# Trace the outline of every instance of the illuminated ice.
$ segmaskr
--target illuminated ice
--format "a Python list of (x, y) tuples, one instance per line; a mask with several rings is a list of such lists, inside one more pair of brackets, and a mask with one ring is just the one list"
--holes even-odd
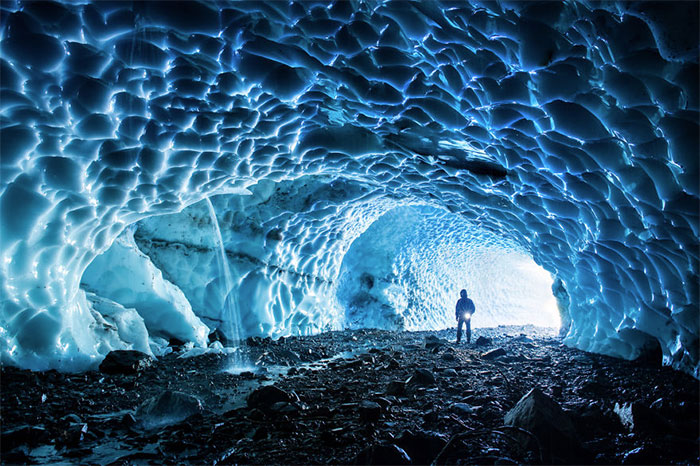
[[(429, 233), (426, 252), (418, 241), (376, 243), (398, 268), (385, 284), (379, 275), (371, 307), (409, 327), (435, 323), (456, 281), (437, 278), (463, 265), (449, 262), (449, 247), (464, 244), (474, 261), (489, 262), (467, 246), (501, 237), (497, 248), (510, 263), (531, 258), (553, 278), (569, 346), (634, 359), (648, 341), (659, 341), (666, 363), (698, 376), (699, 99), (698, 2), (566, 3), (330, 2), (128, 3), (77, 1), (68, 3), (3, 2), (0, 55), (0, 350), (3, 362), (34, 368), (81, 369), (94, 366), (110, 347), (147, 347), (134, 308), (148, 332), (150, 348), (165, 351), (161, 336), (178, 336), (204, 346), (207, 330), (222, 325), (214, 291), (219, 283), (209, 221), (200, 201), (212, 196), (230, 265), (244, 333), (275, 336), (337, 328), (360, 316), (344, 308), (343, 283), (356, 286), (363, 277), (342, 278), (353, 260), (352, 245), (382, 215), (394, 209), (428, 205), (435, 211), (415, 224)], [(136, 244), (123, 259), (130, 270), (110, 279), (110, 246), (123, 249), (123, 230), (134, 223)], [(475, 227), (463, 244), (439, 225), (463, 220)], [(130, 280), (126, 273), (141, 278), (130, 295), (115, 288)], [(507, 286), (521, 272), (515, 269), (497, 284)], [(81, 282), (95, 287), (94, 299), (81, 288)], [(407, 289), (437, 288), (441, 289), (412, 295)], [(513, 320), (525, 315), (513, 307)]]

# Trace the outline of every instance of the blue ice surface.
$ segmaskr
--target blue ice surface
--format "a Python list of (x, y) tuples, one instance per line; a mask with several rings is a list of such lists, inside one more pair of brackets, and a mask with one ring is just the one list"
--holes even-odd
[[(495, 235), (510, 239), (500, 252), (520, 251), (548, 272), (566, 293), (570, 323), (565, 342), (583, 349), (634, 359), (651, 342), (660, 343), (666, 363), (697, 375), (698, 297), (699, 176), (698, 9), (697, 2), (637, 3), (421, 3), (141, 2), (3, 2), (0, 79), (0, 341), (3, 361), (26, 367), (84, 368), (100, 360), (107, 348), (130, 345), (118, 335), (96, 334), (98, 319), (130, 314), (120, 293), (90, 299), (81, 290), (81, 277), (98, 256), (123, 240), (125, 228), (140, 221), (141, 245), (184, 295), (163, 319), (175, 322), (189, 303), (195, 316), (215, 325), (199, 289), (212, 291), (221, 279), (212, 268), (203, 234), (208, 225), (195, 206), (205, 197), (220, 196), (217, 221), (237, 230), (221, 234), (236, 258), (243, 320), (252, 333), (274, 335), (320, 331), (338, 324), (345, 313), (337, 299), (344, 262), (364, 242), (385, 246), (389, 256), (396, 244), (372, 237), (371, 225), (397, 209), (428, 205), (442, 214), (424, 216), (425, 240), (410, 240), (392, 258), (405, 266), (392, 283), (370, 293), (386, 316), (403, 315), (437, 325), (437, 317), (420, 309), (447, 293), (445, 283), (432, 283), (445, 259), (437, 252), (420, 259), (428, 265), (418, 271), (421, 244), (461, 244), (441, 218), (451, 214), (482, 232), (470, 245)], [(443, 288), (431, 297), (418, 290), (408, 305), (397, 291), (420, 281), (419, 290)], [(171, 214), (190, 229), (183, 231), (164, 220)], [(149, 261), (130, 260), (139, 277)], [(96, 308), (120, 310), (105, 317)], [(185, 262), (183, 250), (201, 262)]]

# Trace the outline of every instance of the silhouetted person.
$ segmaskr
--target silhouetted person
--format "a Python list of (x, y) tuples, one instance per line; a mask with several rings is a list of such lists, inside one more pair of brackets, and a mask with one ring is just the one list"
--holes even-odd
[(467, 291), (463, 289), (460, 293), (461, 297), (456, 304), (456, 320), (458, 321), (457, 338), (457, 343), (460, 343), (462, 334), (462, 325), (466, 324), (467, 343), (470, 343), (471, 337), (471, 316), (475, 311), (475, 307), (473, 301), (467, 297)]

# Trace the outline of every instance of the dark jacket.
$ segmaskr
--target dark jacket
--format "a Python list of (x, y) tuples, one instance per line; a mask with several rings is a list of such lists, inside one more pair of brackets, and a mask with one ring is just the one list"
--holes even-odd
[(474, 304), (472, 300), (468, 298), (461, 298), (457, 301), (456, 308), (456, 318), (457, 320), (461, 319), (461, 315), (465, 312), (469, 313), (470, 315), (475, 312), (475, 308)]

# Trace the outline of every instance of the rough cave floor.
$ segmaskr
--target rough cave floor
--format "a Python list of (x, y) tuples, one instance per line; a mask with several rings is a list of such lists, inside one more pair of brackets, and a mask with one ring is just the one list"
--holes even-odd
[[(688, 375), (645, 363), (623, 361), (562, 346), (552, 330), (529, 327), (502, 327), (475, 330), (471, 345), (454, 345), (454, 331), (426, 332), (345, 331), (278, 340), (248, 339), (250, 359), (266, 369), (234, 375), (222, 371), (227, 357), (211, 354), (183, 359), (175, 351), (134, 375), (108, 375), (95, 371), (80, 374), (38, 373), (2, 367), (2, 463), (71, 462), (111, 464), (185, 463), (196, 464), (237, 463), (277, 464), (332, 463), (431, 463), (464, 463), (495, 464), (556, 462), (610, 464), (698, 464), (698, 381)], [(569, 438), (560, 418), (540, 395), (530, 397), (544, 406), (541, 422), (552, 422), (558, 436), (540, 432), (538, 443), (518, 428), (504, 426), (504, 417), (528, 391), (536, 387), (560, 406), (573, 423), (575, 437)], [(195, 413), (180, 423), (146, 429), (144, 423), (165, 423)], [(483, 354), (502, 347), (506, 354), (491, 360)], [(162, 396), (170, 390), (195, 395), (202, 405), (180, 394)], [(490, 343), (475, 345), (478, 337), (491, 338)], [(158, 403), (147, 404), (152, 397), (161, 397)]]

